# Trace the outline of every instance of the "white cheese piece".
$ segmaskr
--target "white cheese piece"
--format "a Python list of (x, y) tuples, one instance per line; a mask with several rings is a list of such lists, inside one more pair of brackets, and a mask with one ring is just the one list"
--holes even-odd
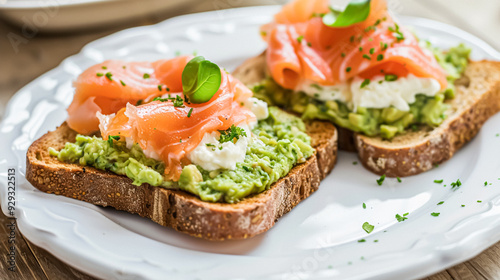
[(221, 169), (234, 170), (236, 167), (236, 163), (244, 161), (248, 145), (252, 139), (252, 132), (247, 124), (241, 124), (237, 126), (240, 127), (245, 131), (247, 136), (240, 137), (235, 143), (231, 142), (226, 142), (221, 144), (218, 140), (220, 136), (219, 132), (206, 133), (198, 146), (186, 156), (194, 164), (199, 166), (208, 171), (211, 171)]
[(252, 98), (248, 98), (244, 103), (244, 106), (253, 112), (258, 120), (262, 120), (267, 118), (269, 115), (268, 109), (268, 105), (266, 102), (253, 97), (250, 97)]
[(298, 86), (294, 91), (301, 91), (310, 96), (318, 100), (325, 101), (336, 100), (347, 103), (351, 101), (351, 94), (350, 85), (347, 83), (339, 83), (341, 84), (326, 86), (328, 85), (320, 85), (312, 81), (305, 81)]
[(363, 79), (359, 78), (355, 78), (351, 84), (352, 102), (355, 108), (361, 107), (370, 108), (386, 108), (392, 106), (401, 111), (409, 111), (409, 104), (416, 102), (416, 94), (423, 94), (427, 96), (434, 96), (439, 92), (441, 87), (439, 82), (437, 80), (430, 78), (421, 78), (417, 77), (410, 73), (407, 77), (401, 77), (394, 81), (385, 81), (385, 76), (377, 76), (372, 79), (369, 84), (361, 88), (361, 84), (363, 83)]

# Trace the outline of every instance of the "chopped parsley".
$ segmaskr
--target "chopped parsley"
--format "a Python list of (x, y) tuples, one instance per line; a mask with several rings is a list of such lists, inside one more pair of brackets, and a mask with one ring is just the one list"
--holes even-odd
[(404, 215), (402, 216), (398, 214), (395, 215), (395, 219), (396, 218), (398, 222), (402, 222), (408, 219), (407, 217), (406, 217), (408, 213), (404, 213), (406, 214), (402, 214)]
[(399, 78), (398, 77), (397, 75), (390, 74), (386, 74), (388, 75), (385, 75), (384, 79), (386, 80), (384, 81), (391, 82), (395, 81)]
[(341, 54), (341, 58), (342, 56), (343, 58), (347, 56), (346, 55), (343, 51)]
[(486, 180), (484, 183), (484, 186), (487, 186), (488, 182)]
[(346, 70), (346, 72), (349, 72), (353, 69), (351, 67), (347, 67)]
[(433, 212), (430, 214), (435, 217), (438, 217), (440, 214), (441, 213)]
[(384, 51), (388, 48), (388, 44), (383, 42), (380, 42), (382, 52), (383, 51)]
[(193, 109), (192, 107), (189, 111), (187, 116), (188, 118), (191, 117), (193, 110)]
[(297, 40), (299, 43), (303, 43), (302, 42), (304, 38), (303, 34), (302, 36), (301, 34), (298, 38), (297, 36)]
[(310, 47), (313, 45), (309, 42), (307, 42), (307, 46)]
[(443, 179), (439, 179), (441, 180), (434, 180), (434, 183), (439, 183), (437, 184), (443, 183)]
[(359, 242), (357, 243), (362, 243), (367, 241), (365, 239), (361, 239), (357, 241)]
[(362, 56), (362, 57), (366, 59), (371, 60), (371, 57), (369, 55), (365, 54)]
[(481, 200), (477, 200), (477, 203), (482, 203), (482, 201)]
[(389, 27), (389, 31), (393, 33), (393, 35), (396, 39), (398, 42), (404, 40), (405, 38), (403, 34), (400, 29), (399, 25), (396, 22), (394, 27)]
[(174, 107), (184, 107), (184, 101), (178, 94), (175, 99), (174, 101), (173, 99), (173, 103)]
[(399, 177), (396, 177), (397, 180), (400, 184), (402, 181), (403, 180)]
[(466, 206), (462, 204), (461, 207), (465, 207)]
[(363, 209), (366, 209), (366, 204), (364, 202), (362, 205)]
[(353, 165), (357, 165), (359, 163), (357, 161), (353, 161), (352, 163)]
[(115, 136), (108, 136), (108, 140), (107, 141), (110, 147), (113, 147), (113, 140), (117, 140), (117, 142), (120, 138), (121, 137), (117, 135)]
[(112, 81), (112, 73), (111, 72), (107, 72), (105, 75), (108, 80)]
[(178, 95), (174, 98), (175, 97), (170, 97), (170, 95), (169, 93), (169, 97), (165, 98), (160, 97), (156, 97), (151, 101), (158, 101), (165, 102), (172, 101), (174, 107), (184, 107), (184, 100)]
[(150, 78), (150, 74), (146, 73), (143, 74), (143, 79), (147, 79)]
[(359, 47), (358, 51), (359, 49), (359, 52), (362, 52), (363, 51), (363, 47)]
[(221, 144), (227, 142), (235, 142), (234, 139), (238, 140), (242, 136), (247, 136), (246, 132), (242, 128), (238, 127), (233, 124), (231, 127), (226, 130), (219, 130), (220, 136), (219, 141)]
[(158, 85), (158, 90), (161, 91), (162, 91), (162, 85)]
[(441, 205), (444, 204), (444, 201), (439, 201), (441, 202), (437, 203), (437, 205)]
[(105, 66), (100, 67), (105, 70), (108, 68)]
[(377, 184), (380, 186), (382, 185), (386, 177), (386, 176), (384, 173), (380, 178), (376, 180)]
[(136, 106), (138, 106), (142, 104), (143, 102), (143, 100), (141, 99), (136, 102)]
[(97, 72), (99, 73), (96, 73), (97, 78), (98, 77), (101, 77), (105, 74), (101, 73)]
[(377, 239), (372, 242), (377, 243), (380, 241)]
[(122, 86), (126, 86), (125, 81), (124, 83), (121, 79), (120, 82)]
[(367, 222), (365, 222), (362, 226), (362, 228), (366, 231), (364, 232), (371, 233), (373, 230), (374, 228), (375, 227)]
[(461, 179), (457, 179), (457, 181), (455, 182), (453, 182), (450, 184), (453, 190), (455, 190), (459, 188), (462, 184), (460, 180)]
[(360, 88), (363, 88), (370, 84), (370, 80), (368, 79), (366, 79), (361, 83)]
[(379, 54), (377, 57), (377, 61), (380, 61), (384, 59), (384, 55), (383, 54)]
[(374, 47), (373, 49), (372, 47), (369, 51), (369, 53), (373, 55), (375, 51)]

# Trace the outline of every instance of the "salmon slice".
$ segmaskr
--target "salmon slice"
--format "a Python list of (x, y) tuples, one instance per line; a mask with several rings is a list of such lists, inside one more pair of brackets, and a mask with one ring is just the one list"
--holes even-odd
[(67, 121), (68, 125), (74, 130), (82, 134), (89, 134), (98, 130), (99, 122), (95, 113), (109, 114), (116, 113), (128, 103), (136, 104), (140, 100), (146, 101), (162, 94), (167, 90), (171, 92), (182, 92), (182, 72), (185, 66), (193, 56), (182, 56), (173, 59), (150, 62), (126, 62), (115, 60), (109, 60), (91, 67), (82, 73), (74, 82), (75, 92), (74, 98), (67, 110), (69, 115)]
[[(239, 81), (221, 70), (222, 80), (220, 88), (210, 101), (202, 104), (184, 103), (182, 107), (175, 107), (172, 101), (155, 101), (137, 106), (127, 104), (126, 108), (122, 108), (107, 124), (101, 126), (101, 132), (104, 140), (111, 136), (129, 137), (145, 151), (154, 151), (166, 165), (165, 174), (167, 179), (177, 181), (181, 173), (183, 165), (189, 164), (189, 160), (185, 157), (200, 144), (205, 133), (210, 133), (217, 130), (226, 130), (233, 125), (255, 122), (257, 118), (250, 110), (243, 106), (242, 102), (252, 96), (252, 92)], [(181, 92), (170, 96), (184, 98)]]
[(268, 43), (267, 58), (267, 66), (274, 80), (283, 87), (289, 89), (294, 89), (305, 80), (312, 81), (322, 85), (332, 85), (348, 81), (352, 78), (357, 76), (368, 79), (378, 75), (392, 74), (403, 77), (411, 73), (418, 77), (434, 78), (440, 82), (442, 89), (447, 87), (446, 74), (431, 53), (421, 48), (416, 37), (404, 27), (400, 26), (389, 14), (385, 0), (372, 0), (370, 14), (365, 21), (346, 27), (330, 27), (325, 25), (317, 14), (324, 13), (326, 3), (322, 0), (297, 0), (285, 6), (275, 17), (275, 21), (262, 27), (264, 38)]

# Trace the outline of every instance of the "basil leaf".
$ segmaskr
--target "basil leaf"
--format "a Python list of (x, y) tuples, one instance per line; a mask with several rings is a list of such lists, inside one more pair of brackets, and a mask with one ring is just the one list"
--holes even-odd
[(197, 56), (188, 62), (182, 73), (182, 78), (183, 92), (188, 98), (191, 103), (198, 104), (208, 102), (218, 90), (219, 90), (222, 78), (220, 68), (215, 64), (207, 60), (201, 56)]
[(341, 11), (330, 7), (330, 12), (324, 15), (322, 19), (324, 24), (328, 26), (330, 26), (334, 24), (337, 19), (337, 17), (343, 12)]
[(367, 19), (370, 13), (371, 4), (371, 0), (355, 0), (351, 1), (343, 12), (339, 13), (333, 10), (327, 14), (323, 18), (323, 23), (328, 26), (333, 27), (347, 27), (361, 22)]

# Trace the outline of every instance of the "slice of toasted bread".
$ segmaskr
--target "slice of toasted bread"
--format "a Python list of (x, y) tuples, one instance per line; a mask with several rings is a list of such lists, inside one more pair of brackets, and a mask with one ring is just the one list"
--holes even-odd
[(312, 139), (312, 143), (316, 150), (316, 155), (293, 168), (286, 177), (282, 178), (264, 192), (247, 198), (236, 204), (203, 202), (197, 197), (186, 192), (161, 188), (148, 185), (135, 186), (129, 178), (90, 167), (61, 162), (48, 154), (49, 146), (59, 150), (68, 142), (74, 142), (77, 134), (64, 123), (54, 131), (47, 133), (29, 147), (27, 154), (26, 178), (39, 190), (80, 200), (103, 206), (109, 206), (148, 218), (161, 225), (171, 227), (178, 231), (194, 236), (211, 240), (240, 239), (251, 237), (266, 231), (272, 227), (277, 219), (286, 213), (316, 190), (320, 182), (333, 168), (336, 161), (337, 133), (333, 125), (323, 122), (312, 122), (307, 124), (307, 130)]
[[(419, 174), (452, 157), (456, 151), (475, 136), (486, 120), (496, 113), (500, 111), (500, 62), (486, 61), (473, 61), (467, 68), (462, 78), (457, 81), (456, 97), (445, 102), (450, 105), (450, 109), (446, 112), (447, 118), (441, 125), (433, 129), (429, 128), (424, 128), (416, 132), (409, 131), (390, 140), (385, 140), (379, 137), (369, 137), (361, 134), (355, 133), (343, 128), (338, 128), (339, 136), (338, 141), (340, 150), (357, 151), (361, 162), (366, 168), (380, 175), (384, 174), (390, 177), (401, 177)], [(266, 66), (265, 53), (248, 60), (234, 71), (233, 75), (247, 85), (251, 85), (262, 81), (266, 76)]]

